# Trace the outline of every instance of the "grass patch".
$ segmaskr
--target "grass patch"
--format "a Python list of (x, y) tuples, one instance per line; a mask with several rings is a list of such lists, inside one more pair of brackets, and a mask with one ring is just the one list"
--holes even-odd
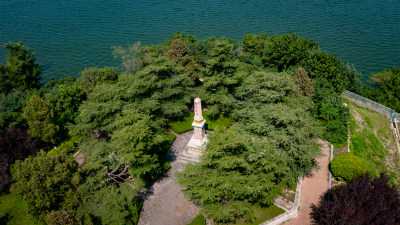
[(282, 209), (275, 205), (271, 205), (270, 207), (266, 208), (264, 208), (258, 205), (254, 205), (250, 207), (250, 211), (251, 209), (255, 218), (252, 223), (247, 223), (244, 218), (239, 220), (235, 223), (231, 225), (257, 225), (262, 223), (279, 215), (284, 213), (286, 211)]
[(167, 142), (168, 140), (168, 144), (170, 147), (176, 138), (176, 136), (172, 133), (168, 131), (166, 133), (165, 131)]
[(143, 205), (144, 200), (143, 200), (139, 198), (139, 199), (136, 200), (133, 204), (133, 206), (131, 210), (132, 210), (132, 218), (133, 216), (132, 221), (135, 223), (133, 224), (138, 224), (139, 219), (141, 210)]
[(34, 219), (29, 213), (28, 204), (23, 200), (21, 196), (17, 195), (9, 194), (2, 194), (0, 197), (0, 224), (14, 225), (29, 224), (38, 224)]
[[(212, 119), (208, 115), (207, 111), (203, 111), (203, 116), (205, 120), (206, 118), (206, 129), (212, 131), (217, 129), (224, 130), (231, 126), (234, 120), (230, 118), (223, 115), (219, 115), (218, 118)], [(179, 119), (178, 120), (169, 122), (168, 125), (173, 131), (179, 134), (181, 134), (189, 131), (193, 129), (192, 124), (194, 116), (194, 112), (190, 112)]]
[(292, 202), (293, 204), (294, 202), (296, 193), (297, 185), (297, 180), (294, 184), (285, 188), (284, 187), (280, 195), (284, 198)]
[(369, 128), (374, 129), (374, 125), (372, 121), (369, 117), (365, 116), (367, 117), (364, 118)]
[(346, 153), (348, 152), (347, 145), (346, 146), (339, 148), (335, 146), (334, 145), (333, 152), (333, 157), (336, 157), (340, 155), (341, 154)]
[(206, 225), (206, 221), (203, 215), (204, 214), (199, 213), (191, 222), (191, 223), (187, 225)]
[(290, 190), (284, 189), (281, 194), (282, 197), (292, 202), (293, 203), (294, 203), (295, 197), (296, 192), (292, 190)]

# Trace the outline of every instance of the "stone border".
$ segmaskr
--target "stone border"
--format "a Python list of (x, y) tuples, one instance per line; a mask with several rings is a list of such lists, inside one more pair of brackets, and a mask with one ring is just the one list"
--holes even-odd
[(297, 185), (295, 198), (294, 205), (291, 210), (288, 211), (260, 224), (261, 225), (277, 225), (287, 221), (288, 220), (296, 217), (297, 216), (300, 200), (301, 191), (302, 179), (304, 178), (300, 177), (298, 179)]
[[(329, 171), (329, 184), (328, 189), (329, 187), (328, 192), (331, 188), (332, 180), (332, 174), (330, 170)], [(333, 147), (334, 147), (331, 143), (330, 145), (330, 163), (333, 159)]]

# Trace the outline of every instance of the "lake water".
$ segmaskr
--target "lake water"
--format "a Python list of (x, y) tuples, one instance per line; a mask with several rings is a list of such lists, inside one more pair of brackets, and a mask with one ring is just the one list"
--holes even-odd
[[(42, 82), (69, 75), (78, 76), (79, 72), (88, 67), (116, 66), (120, 63), (113, 58), (111, 46), (132, 44), (138, 41), (148, 45), (158, 43), (171, 38), (171, 33), (178, 31), (194, 34), (198, 38), (225, 36), (240, 41), (244, 34), (252, 33), (256, 34), (265, 32), (271, 34), (296, 33), (301, 36), (313, 39), (321, 44), (323, 50), (337, 56), (346, 63), (354, 64), (357, 70), (361, 71), (365, 80), (369, 75), (394, 66), (400, 66), (400, 1), (392, 0), (379, 1), (375, 0), (334, 1), (310, 0), (249, 1), (239, 0), (235, 1), (219, 0), (177, 0), (173, 1), (149, 0), (61, 0), (53, 1), (41, 0), (0, 0), (0, 43), (21, 41), (35, 52), (37, 60), (44, 68)], [(2, 62), (7, 52), (1, 47), (0, 55)]]

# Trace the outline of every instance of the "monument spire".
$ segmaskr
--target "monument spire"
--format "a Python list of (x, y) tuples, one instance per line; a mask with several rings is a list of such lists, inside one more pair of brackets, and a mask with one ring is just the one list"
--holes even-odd
[(198, 122), (202, 122), (203, 121), (202, 110), (201, 103), (201, 99), (199, 98), (195, 98), (194, 101), (194, 121)]
[(201, 99), (199, 98), (195, 98), (194, 101), (194, 120), (192, 124), (192, 125), (194, 128), (194, 137), (195, 139), (202, 140), (205, 136), (205, 125), (206, 119), (205, 121), (202, 115)]

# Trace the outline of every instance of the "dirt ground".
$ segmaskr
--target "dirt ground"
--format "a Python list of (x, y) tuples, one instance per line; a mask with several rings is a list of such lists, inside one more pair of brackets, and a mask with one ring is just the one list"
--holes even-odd
[(303, 180), (300, 198), (300, 202), (299, 209), (297, 217), (283, 224), (288, 225), (307, 225), (311, 224), (311, 219), (309, 215), (311, 211), (310, 207), (312, 203), (318, 204), (319, 198), (322, 194), (328, 190), (329, 182), (329, 171), (328, 167), (329, 163), (330, 148), (326, 142), (320, 141), (321, 146), (321, 150), (324, 155), (322, 158), (318, 159), (318, 161), (320, 168), (318, 171), (313, 171), (309, 176), (305, 176)]

